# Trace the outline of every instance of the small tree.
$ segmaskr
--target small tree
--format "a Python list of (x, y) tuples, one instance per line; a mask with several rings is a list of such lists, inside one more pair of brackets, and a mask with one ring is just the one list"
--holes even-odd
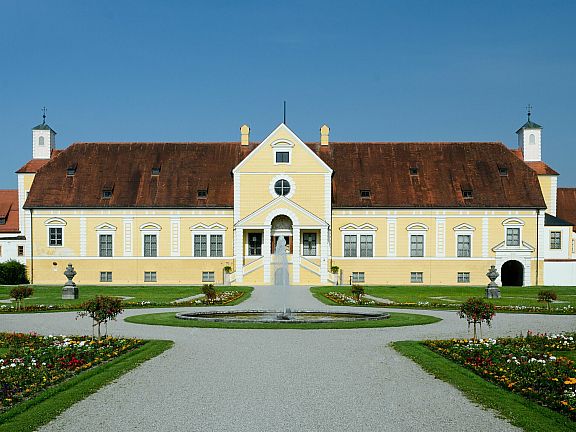
[(353, 296), (356, 300), (358, 302), (362, 301), (361, 300), (361, 297), (365, 294), (365, 290), (363, 286), (355, 284), (356, 285), (352, 285), (351, 291)]
[(10, 296), (16, 300), (16, 307), (18, 310), (23, 309), (24, 305), (24, 299), (30, 297), (33, 293), (33, 288), (29, 286), (21, 285), (11, 289)]
[(18, 261), (10, 260), (0, 264), (0, 284), (7, 285), (28, 284), (29, 282), (27, 277), (26, 266)]
[(202, 291), (205, 296), (208, 303), (214, 303), (216, 299), (217, 293), (215, 288), (213, 284), (206, 284), (202, 286)]
[(228, 274), (232, 273), (232, 267), (228, 265), (223, 268), (224, 272)]
[(90, 316), (93, 320), (93, 337), (94, 335), (94, 328), (97, 327), (98, 331), (98, 339), (101, 339), (101, 325), (106, 324), (106, 336), (107, 334), (107, 325), (108, 321), (116, 319), (117, 315), (123, 311), (122, 300), (116, 297), (102, 296), (96, 296), (96, 297), (81, 304), (82, 311), (78, 312), (78, 316), (81, 317)]
[(538, 292), (538, 302), (546, 302), (548, 311), (550, 310), (550, 305), (553, 301), (557, 300), (557, 295), (555, 291), (551, 290), (542, 290)]
[(338, 273), (340, 269), (339, 266), (333, 265), (332, 267), (331, 265), (330, 271), (332, 274), (336, 274)]
[(477, 325), (479, 325), (481, 331), (482, 322), (486, 322), (489, 327), (495, 314), (495, 309), (493, 304), (485, 301), (481, 298), (472, 297), (467, 299), (460, 307), (460, 310), (457, 312), (460, 318), (466, 318), (469, 328), (472, 323), (474, 328), (473, 339), (477, 340)]

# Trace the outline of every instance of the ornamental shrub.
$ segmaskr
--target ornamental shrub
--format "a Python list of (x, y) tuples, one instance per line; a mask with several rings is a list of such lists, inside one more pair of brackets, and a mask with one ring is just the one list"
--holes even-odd
[(24, 299), (30, 297), (33, 293), (33, 288), (29, 286), (24, 285), (20, 285), (11, 289), (10, 293), (10, 297), (14, 298), (16, 301), (16, 309), (22, 309), (24, 305)]
[(206, 284), (202, 286), (202, 291), (205, 296), (208, 303), (214, 303), (216, 299), (217, 295), (216, 289), (215, 288), (213, 284)]
[(27, 277), (26, 266), (18, 261), (10, 260), (0, 264), (0, 285), (9, 285), (28, 284), (29, 282)]
[(555, 291), (551, 290), (542, 290), (538, 292), (538, 299), (537, 297), (538, 302), (546, 302), (548, 310), (550, 310), (550, 305), (553, 301), (557, 300), (557, 295)]
[(224, 272), (228, 274), (232, 273), (232, 267), (228, 265), (223, 268)]
[(123, 311), (122, 300), (119, 298), (107, 296), (96, 296), (96, 297), (85, 302), (80, 306), (82, 310), (78, 314), (79, 317), (83, 317), (88, 316), (93, 319), (93, 337), (94, 335), (94, 328), (97, 327), (98, 331), (98, 339), (101, 339), (101, 325), (106, 324), (106, 336), (107, 334), (107, 323), (111, 320), (115, 320), (117, 315)]
[(331, 266), (330, 271), (332, 274), (336, 274), (338, 273), (340, 269), (339, 266), (333, 265), (335, 266)]
[(357, 302), (360, 302), (361, 301), (361, 297), (365, 294), (365, 290), (363, 286), (354, 284), (356, 285), (352, 285), (351, 291), (353, 296)]
[(469, 328), (472, 323), (474, 328), (473, 339), (477, 340), (477, 325), (479, 325), (481, 331), (482, 322), (486, 322), (489, 327), (491, 325), (491, 321), (495, 315), (495, 308), (493, 304), (485, 301), (481, 298), (472, 297), (467, 299), (460, 307), (460, 310), (457, 312), (460, 318), (466, 318)]

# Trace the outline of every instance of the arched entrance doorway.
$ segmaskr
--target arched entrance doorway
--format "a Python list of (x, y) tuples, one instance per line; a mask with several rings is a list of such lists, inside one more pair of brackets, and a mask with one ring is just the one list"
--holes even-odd
[(523, 286), (524, 276), (524, 267), (519, 261), (513, 260), (509, 260), (504, 263), (501, 268), (501, 278), (502, 286)]
[(293, 233), (293, 225), (292, 221), (288, 216), (284, 215), (277, 215), (271, 222), (271, 253), (275, 252), (278, 239), (282, 236), (286, 242), (286, 254), (291, 254), (293, 250), (293, 243), (292, 239)]

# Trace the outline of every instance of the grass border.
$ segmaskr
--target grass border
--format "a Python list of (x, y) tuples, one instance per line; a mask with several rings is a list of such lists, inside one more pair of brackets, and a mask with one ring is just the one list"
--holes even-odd
[(187, 320), (177, 319), (174, 312), (165, 312), (163, 313), (158, 313), (135, 315), (124, 318), (124, 321), (135, 324), (154, 325), (161, 325), (177, 327), (212, 328), (237, 329), (257, 329), (290, 330), (294, 329), (301, 330), (347, 329), (395, 327), (432, 324), (443, 320), (435, 316), (407, 313), (390, 313), (391, 317), (389, 319), (345, 322), (307, 323), (246, 323), (230, 322), (232, 323), (195, 320)]
[(559, 432), (574, 431), (575, 423), (561, 414), (540, 405), (525, 398), (520, 395), (513, 393), (485, 380), (471, 371), (430, 350), (419, 341), (398, 341), (390, 344), (396, 351), (418, 364), (422, 369), (454, 387), (460, 391), (470, 400), (481, 405), (485, 408), (496, 411), (500, 416), (506, 419), (513, 425), (521, 428), (528, 432), (555, 431)]
[(47, 389), (36, 396), (19, 404), (0, 415), (0, 432), (27, 431), (33, 431), (52, 420), (65, 410), (80, 400), (84, 399), (112, 381), (150, 359), (157, 356), (173, 346), (174, 342), (165, 340), (148, 340), (141, 346), (121, 356), (103, 364), (85, 371), (61, 383)]

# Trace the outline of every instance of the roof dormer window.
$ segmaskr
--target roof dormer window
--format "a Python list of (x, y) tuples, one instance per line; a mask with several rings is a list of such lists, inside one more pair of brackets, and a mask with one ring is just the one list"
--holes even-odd
[(102, 198), (105, 199), (110, 199), (112, 196), (112, 190), (106, 189), (105, 188), (102, 192)]
[(371, 198), (371, 190), (367, 189), (363, 189), (365, 190), (360, 190), (360, 197), (364, 199), (368, 199)]
[(499, 175), (502, 177), (507, 177), (508, 175), (508, 168), (506, 167), (499, 167)]
[(1, 218), (0, 219), (0, 225), (5, 225), (6, 223), (6, 219), (7, 218), (3, 217)]
[(161, 168), (159, 167), (153, 167), (151, 171), (151, 175), (154, 176), (159, 176), (160, 174)]
[(200, 199), (206, 199), (207, 197), (207, 193), (208, 193), (207, 189), (200, 189), (198, 190), (197, 191), (197, 197)]
[(409, 168), (409, 172), (411, 176), (418, 176), (419, 172), (418, 174), (418, 168), (413, 166)]
[(473, 190), (471, 189), (463, 189), (462, 191), (462, 195), (464, 199), (472, 199), (473, 197)]
[(76, 172), (77, 166), (78, 165), (75, 164), (71, 165), (67, 168), (66, 173), (68, 177), (72, 177), (74, 176)]

